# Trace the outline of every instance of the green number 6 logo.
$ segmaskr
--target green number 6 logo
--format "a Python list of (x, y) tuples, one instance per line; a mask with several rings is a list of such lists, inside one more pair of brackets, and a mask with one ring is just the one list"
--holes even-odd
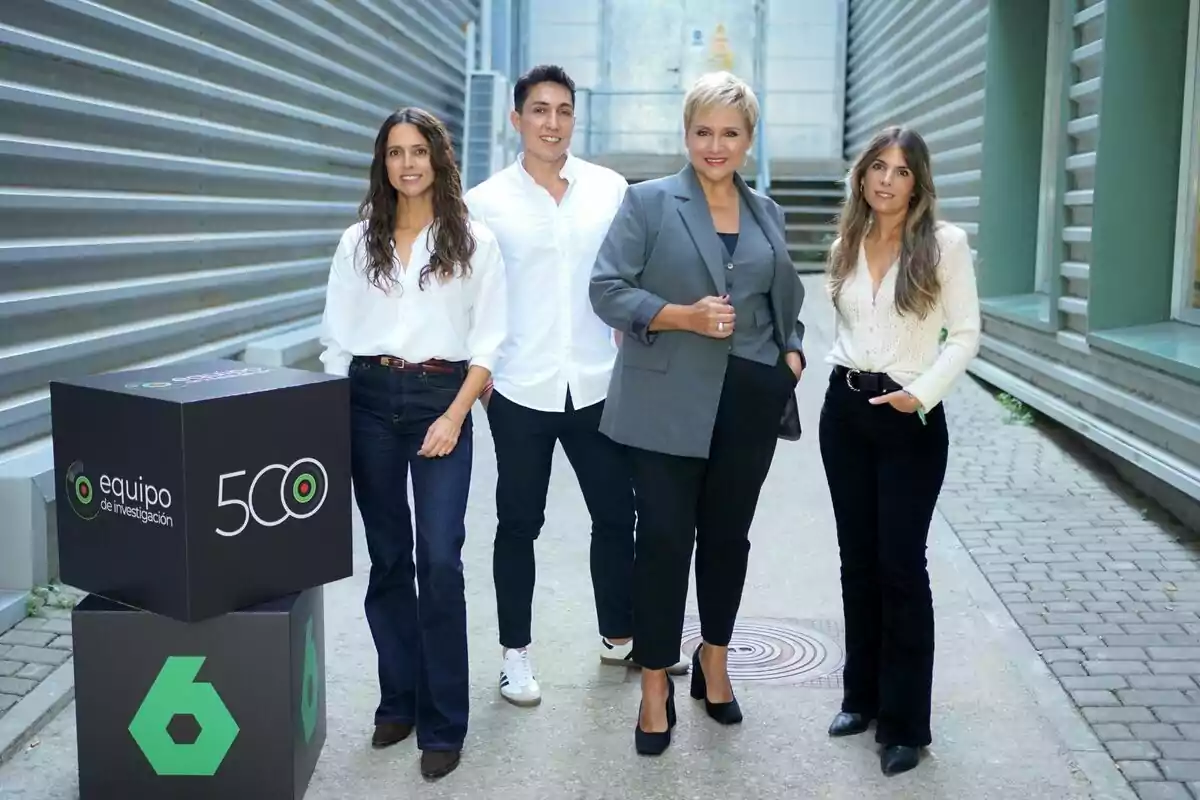
[(301, 687), (300, 712), (302, 725), (306, 743), (310, 743), (314, 734), (317, 722), (318, 700), (318, 669), (317, 654), (314, 637), (314, 623), (311, 616), (306, 625), (304, 665)]
[[(212, 684), (194, 681), (206, 658), (177, 656), (167, 659), (128, 727), (129, 732), (158, 776), (213, 776), (220, 767), (241, 730)], [(188, 744), (175, 743), (168, 731), (168, 724), (178, 715), (192, 715), (201, 730), (195, 742)]]

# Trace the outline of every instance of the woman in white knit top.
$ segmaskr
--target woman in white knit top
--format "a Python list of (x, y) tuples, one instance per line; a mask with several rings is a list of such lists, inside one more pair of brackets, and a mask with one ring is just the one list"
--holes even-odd
[(839, 237), (831, 249), (828, 288), (836, 309), (835, 341), (827, 360), (834, 366), (820, 421), (820, 444), (837, 524), (847, 645), (843, 702), (829, 730), (833, 737), (861, 733), (875, 720), (883, 773), (891, 775), (916, 767), (921, 749), (931, 743), (930, 715), (934, 638), (932, 601), (925, 554), (928, 530), (947, 467), (948, 436), (942, 402), (979, 350), (980, 316), (972, 255), (964, 230), (935, 219), (935, 194), (927, 145), (915, 131), (890, 127), (879, 134), (856, 161), (848, 178), (849, 195), (840, 216)]

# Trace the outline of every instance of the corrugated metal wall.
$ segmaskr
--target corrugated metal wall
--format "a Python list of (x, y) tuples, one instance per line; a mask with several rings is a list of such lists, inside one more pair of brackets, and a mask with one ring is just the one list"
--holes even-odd
[(399, 105), (417, 103), (441, 116), (461, 141), (466, 76), (464, 23), (478, 14), (478, 0), (309, 0), (299, 3), (276, 0), (4, 0), (0, 5), (0, 392), (0, 453), (49, 434), (48, 379), (202, 355), (236, 356), (250, 340), (314, 320), (321, 313), (328, 257), (362, 197), (373, 138), (382, 119)]
[(988, 0), (849, 0), (846, 97), (846, 158), (852, 161), (880, 129), (891, 124), (903, 124), (918, 129), (930, 147), (941, 216), (965, 228), (973, 242), (978, 230), (981, 183), (984, 72)]
[(1066, 62), (1063, 70), (1066, 120), (1061, 130), (1055, 132), (1062, 155), (1064, 173), (1061, 177), (1063, 205), (1056, 234), (1059, 272), (1062, 280), (1058, 308), (1064, 329), (1058, 336), (1059, 342), (1086, 352), (1087, 315), (1092, 233), (1092, 205), (1099, 124), (1105, 0), (1069, 0), (1064, 21), (1065, 46), (1056, 56)]

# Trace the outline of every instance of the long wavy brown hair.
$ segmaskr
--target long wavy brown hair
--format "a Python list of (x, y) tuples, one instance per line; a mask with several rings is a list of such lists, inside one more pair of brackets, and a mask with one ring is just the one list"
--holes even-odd
[(434, 241), (429, 262), (420, 273), (419, 286), (424, 289), (431, 275), (442, 281), (470, 273), (470, 262), (477, 246), (468, 222), (468, 210), (462, 196), (460, 174), (456, 164), (450, 134), (436, 117), (420, 108), (406, 107), (395, 112), (384, 121), (376, 137), (368, 191), (359, 208), (359, 217), (368, 223), (364, 241), (367, 259), (366, 272), (370, 283), (384, 290), (396, 282), (394, 235), (398, 202), (398, 190), (389, 180), (386, 161), (388, 137), (396, 125), (408, 123), (416, 127), (428, 143), (434, 173), (432, 202), (434, 217), (433, 233)]
[(914, 190), (903, 226), (894, 304), (901, 314), (910, 312), (924, 318), (936, 303), (941, 287), (937, 274), (940, 252), (935, 233), (937, 221), (935, 212), (936, 198), (928, 148), (922, 137), (914, 130), (893, 125), (875, 136), (854, 163), (846, 179), (849, 192), (838, 220), (839, 243), (829, 253), (828, 280), (835, 307), (846, 280), (856, 268), (860, 246), (874, 223), (874, 214), (863, 192), (866, 173), (885, 150), (893, 146), (899, 147), (914, 178)]

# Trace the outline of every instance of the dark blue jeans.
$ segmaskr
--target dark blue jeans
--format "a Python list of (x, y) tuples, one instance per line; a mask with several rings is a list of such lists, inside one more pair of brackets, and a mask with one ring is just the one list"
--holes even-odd
[[(357, 359), (350, 366), (352, 432), (351, 465), (355, 495), (364, 523), (372, 567), (364, 607), (377, 650), (381, 698), (374, 721), (415, 724), (420, 750), (456, 750), (462, 747), (468, 723), (469, 689), (466, 611), (461, 551), (465, 541), (465, 519), (472, 465), (472, 420), (468, 415), (454, 451), (441, 458), (417, 456), (429, 426), (450, 406), (465, 379), (466, 365), (458, 364), (452, 373), (402, 371)], [(412, 477), (415, 514), (410, 514), (407, 486), (409, 473)], [(414, 526), (416, 558), (414, 571)]]

